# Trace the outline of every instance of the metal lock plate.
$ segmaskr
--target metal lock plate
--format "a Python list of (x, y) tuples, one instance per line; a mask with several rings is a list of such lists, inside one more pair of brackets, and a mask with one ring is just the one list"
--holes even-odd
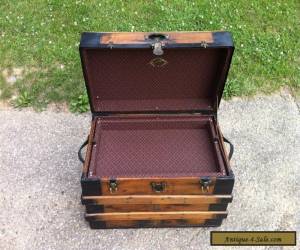
[(163, 45), (162, 42), (156, 42), (155, 44), (154, 42), (153, 49), (153, 54), (157, 56), (160, 56), (164, 54), (163, 49), (162, 50)]
[(118, 184), (116, 180), (110, 180), (109, 183), (109, 187), (110, 193), (113, 193), (117, 191), (118, 189)]
[(153, 191), (157, 193), (159, 193), (164, 192), (166, 187), (166, 183), (164, 182), (151, 182), (151, 186)]
[(205, 193), (209, 192), (210, 185), (212, 184), (212, 180), (208, 177), (204, 177), (200, 179), (200, 184), (202, 192)]

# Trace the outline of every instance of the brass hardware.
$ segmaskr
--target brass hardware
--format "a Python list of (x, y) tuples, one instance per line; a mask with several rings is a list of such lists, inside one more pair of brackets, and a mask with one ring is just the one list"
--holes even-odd
[(108, 48), (112, 49), (113, 47), (113, 43), (114, 42), (110, 41), (108, 43)]
[(151, 182), (151, 186), (153, 191), (157, 193), (160, 193), (164, 191), (166, 187), (166, 183), (164, 182)]
[(109, 183), (109, 187), (110, 193), (113, 193), (117, 191), (118, 189), (118, 184), (116, 180), (110, 180)]
[(163, 49), (162, 50), (163, 44), (160, 42), (158, 41), (156, 42), (152, 45), (153, 49), (153, 54), (159, 56), (160, 56), (164, 54)]
[(157, 56), (160, 56), (164, 54), (163, 48), (165, 44), (164, 41), (169, 39), (169, 35), (160, 33), (153, 33), (145, 36), (145, 40), (148, 40), (153, 41), (152, 47), (153, 49), (153, 54)]
[(208, 45), (207, 42), (203, 41), (200, 42), (201, 47), (206, 48), (207, 48)]
[(158, 57), (159, 58), (155, 58), (150, 61), (149, 64), (154, 67), (162, 67), (166, 65), (168, 63), (165, 59)]
[(212, 180), (208, 177), (204, 177), (200, 179), (200, 184), (202, 192), (205, 193), (209, 192), (209, 188), (212, 183)]

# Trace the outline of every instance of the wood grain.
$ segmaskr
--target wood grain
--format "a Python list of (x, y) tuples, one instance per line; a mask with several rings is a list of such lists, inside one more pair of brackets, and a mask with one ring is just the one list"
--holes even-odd
[(186, 220), (212, 219), (223, 218), (227, 218), (227, 212), (219, 211), (209, 212), (205, 211), (173, 211), (171, 212), (138, 212), (108, 213), (104, 213), (86, 214), (85, 216), (86, 220), (101, 220), (105, 221), (116, 220), (169, 220), (167, 219), (175, 220), (173, 219)]
[(82, 199), (83, 201), (87, 201), (87, 203), (103, 205), (129, 204), (207, 204), (226, 203), (231, 202), (233, 196), (229, 195), (162, 195), (158, 196), (154, 195), (125, 195), (121, 196), (83, 196)]
[[(154, 34), (151, 32), (118, 32), (114, 33), (102, 33), (100, 37), (100, 43), (105, 44), (111, 44), (109, 43), (118, 44), (146, 44), (151, 42), (146, 39), (149, 34)], [(165, 43), (177, 43), (182, 44), (199, 43), (203, 42), (210, 43), (214, 42), (212, 32), (156, 32), (154, 33), (165, 34), (169, 36)]]
[[(208, 192), (202, 189), (200, 183), (200, 177), (184, 177), (180, 178), (117, 178), (118, 186), (118, 190), (113, 193), (110, 192), (109, 187), (109, 179), (105, 178), (101, 179), (101, 187), (103, 195), (145, 195), (149, 194), (156, 195), (177, 195), (195, 195), (200, 194), (205, 195), (213, 193), (216, 177), (211, 177), (212, 182), (209, 188)], [(151, 182), (166, 182), (166, 187), (164, 191), (160, 193), (157, 193), (153, 191), (151, 186)]]
[(163, 204), (142, 204), (138, 205), (130, 204), (108, 205), (86, 205), (86, 213), (90, 213), (125, 212), (151, 212), (149, 211), (157, 212), (162, 211), (160, 212), (175, 211), (225, 211), (227, 210), (228, 202), (227, 204), (223, 203), (222, 203), (217, 204)]

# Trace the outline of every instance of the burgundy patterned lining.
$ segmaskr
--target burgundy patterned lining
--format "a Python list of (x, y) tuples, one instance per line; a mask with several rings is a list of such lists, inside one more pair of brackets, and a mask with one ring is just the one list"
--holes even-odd
[(213, 140), (213, 132), (210, 125), (211, 119), (206, 117), (180, 116), (152, 116), (147, 118), (144, 116), (137, 116), (130, 118), (123, 117), (107, 118), (109, 117), (98, 118), (96, 128), (94, 139), (96, 143), (93, 148), (90, 166), (90, 172), (89, 176), (107, 177), (111, 178), (118, 177), (178, 177), (201, 176), (216, 176), (225, 175), (225, 170), (224, 163), (219, 164), (217, 154), (221, 154), (216, 149)]
[(224, 66), (228, 50), (225, 48), (202, 49), (197, 48), (183, 49), (167, 49), (161, 57), (168, 62), (164, 67), (153, 67), (150, 62), (155, 58), (151, 49), (87, 49), (83, 50), (83, 59), (91, 102), (95, 112), (108, 111), (147, 111), (168, 110), (166, 111), (194, 110), (199, 109), (212, 110), (213, 102), (216, 98), (218, 80), (221, 74), (221, 70)]

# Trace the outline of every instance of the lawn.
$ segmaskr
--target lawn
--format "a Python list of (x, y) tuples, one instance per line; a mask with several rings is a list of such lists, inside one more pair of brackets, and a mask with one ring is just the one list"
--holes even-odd
[(67, 103), (72, 111), (81, 112), (87, 110), (87, 101), (81, 69), (78, 48), (81, 31), (165, 31), (196, 30), (227, 30), (233, 33), (236, 48), (232, 66), (225, 91), (225, 97), (253, 95), (258, 92), (270, 93), (284, 86), (288, 86), (295, 94), (299, 93), (300, 85), (300, 0), (266, 1), (251, 1), (247, 0), (233, 1), (185, 1), (181, 0), (169, 1), (158, 0), (146, 1), (85, 1), (35, 0), (28, 1), (22, 0), (2, 0), (0, 7), (0, 99), (19, 107), (32, 106), (38, 109), (43, 109), (50, 103)]

